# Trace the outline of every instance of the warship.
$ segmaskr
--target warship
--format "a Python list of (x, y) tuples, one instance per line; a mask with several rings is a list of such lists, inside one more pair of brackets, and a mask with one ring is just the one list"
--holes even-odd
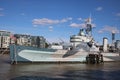
[(92, 35), (92, 32), (93, 24), (91, 23), (92, 21), (90, 16), (87, 20), (86, 18), (85, 24), (85, 28), (81, 29), (80, 30), (78, 34), (76, 35), (74, 35), (70, 36), (70, 45), (66, 47), (65, 45), (61, 45), (62, 47), (62, 49), (55, 49), (51, 47), (52, 48), (41, 48), (26, 46), (17, 45), (13, 44), (10, 45), (10, 56), (11, 62), (17, 62), (15, 63), (20, 62), (86, 62), (86, 57), (90, 54), (104, 55), (103, 56), (103, 60), (106, 61), (119, 61), (120, 59), (120, 58), (119, 54), (107, 53), (103, 53), (99, 51), (99, 48)]

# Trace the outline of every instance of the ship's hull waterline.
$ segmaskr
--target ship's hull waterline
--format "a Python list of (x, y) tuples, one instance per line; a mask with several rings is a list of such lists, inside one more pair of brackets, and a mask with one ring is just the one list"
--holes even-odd
[[(10, 57), (12, 62), (53, 62), (51, 63), (56, 62), (86, 62), (86, 58), (90, 52), (82, 51), (78, 51), (66, 50), (62, 50), (52, 49), (42, 48), (44, 49), (39, 48), (24, 46), (14, 45), (10, 45)], [(117, 53), (100, 53), (104, 56), (103, 57), (104, 62), (106, 61), (110, 62), (108, 61), (120, 61), (120, 55)]]
[(23, 46), (14, 45), (10, 45), (10, 57), (12, 62), (16, 61), (19, 62), (84, 62), (86, 61), (86, 57), (88, 54), (89, 53), (82, 51), (84, 52), (71, 51), (67, 50), (63, 50), (49, 49), (45, 49), (47, 48), (43, 49), (33, 47)]

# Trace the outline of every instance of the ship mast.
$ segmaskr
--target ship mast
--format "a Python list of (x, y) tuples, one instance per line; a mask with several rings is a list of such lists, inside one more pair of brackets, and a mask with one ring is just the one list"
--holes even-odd
[(91, 13), (88, 19), (87, 18), (85, 22), (86, 28), (86, 32), (87, 36), (92, 36), (92, 25), (91, 21), (92, 23), (91, 15)]

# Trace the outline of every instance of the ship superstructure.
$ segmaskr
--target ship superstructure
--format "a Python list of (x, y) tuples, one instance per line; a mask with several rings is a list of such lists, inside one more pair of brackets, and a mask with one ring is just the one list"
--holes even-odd
[[(99, 48), (96, 47), (96, 43), (92, 35), (92, 30), (93, 26), (91, 17), (90, 16), (87, 20), (86, 18), (84, 25), (85, 25), (83, 29), (79, 29), (81, 30), (79, 31), (78, 35), (73, 35), (70, 37), (70, 41), (74, 49), (78, 48), (77, 49), (79, 48), (80, 51), (82, 47), (82, 50), (91, 51), (99, 51)], [(84, 50), (83, 48), (84, 46)]]
[(74, 47), (75, 47), (80, 44), (84, 42), (89, 42), (93, 40), (92, 33), (92, 27), (91, 18), (87, 18), (89, 19), (86, 19), (85, 24), (85, 28), (84, 29), (80, 29), (79, 33), (77, 34), (79, 35), (73, 35), (70, 37), (70, 41)]

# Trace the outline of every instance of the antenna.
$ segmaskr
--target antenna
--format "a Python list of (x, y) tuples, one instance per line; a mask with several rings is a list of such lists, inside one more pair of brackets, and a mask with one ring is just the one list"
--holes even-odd
[(88, 23), (91, 24), (92, 19), (91, 16), (91, 12), (88, 19)]
[(91, 14), (90, 12), (89, 18), (91, 19)]

